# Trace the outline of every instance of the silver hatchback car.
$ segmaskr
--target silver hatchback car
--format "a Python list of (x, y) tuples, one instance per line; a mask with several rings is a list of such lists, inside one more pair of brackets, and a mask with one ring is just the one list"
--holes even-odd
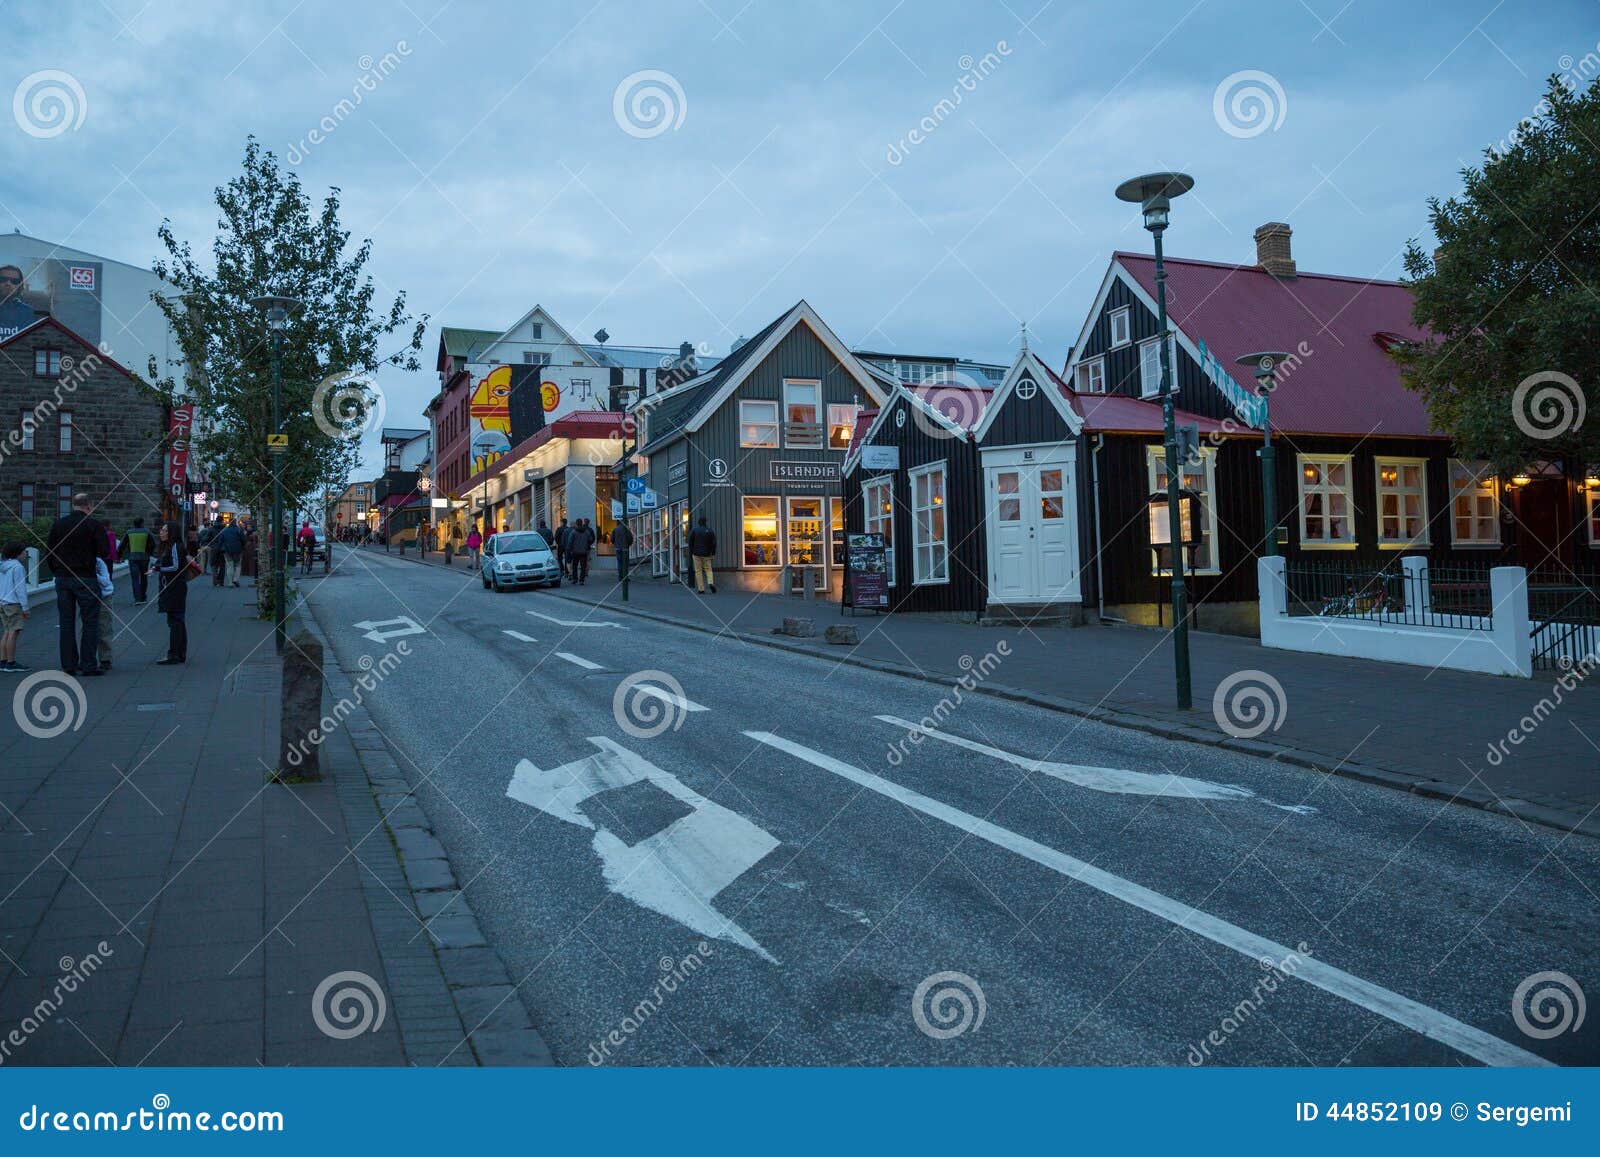
[(542, 536), (534, 531), (501, 532), (491, 537), (483, 550), (480, 562), (480, 576), (484, 587), (500, 591), (523, 587), (559, 587), (561, 582), (560, 570), (553, 552)]

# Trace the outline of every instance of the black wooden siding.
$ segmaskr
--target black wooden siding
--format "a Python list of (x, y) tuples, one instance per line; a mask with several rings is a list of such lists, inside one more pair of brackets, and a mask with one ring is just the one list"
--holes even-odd
[[(906, 409), (905, 399), (896, 397), (870, 444), (899, 446), (901, 467), (893, 473), (895, 584), (890, 590), (892, 610), (935, 612), (981, 612), (987, 605), (987, 550), (982, 493), (983, 480), (977, 447), (964, 436), (930, 433), (938, 427), (924, 416), (920, 422), (908, 412), (905, 424), (896, 426), (896, 411)], [(910, 470), (940, 460), (945, 462), (945, 500), (949, 582), (921, 585), (914, 584)], [(843, 480), (846, 530), (863, 532), (862, 483), (888, 473), (858, 467)]]
[(1002, 402), (1002, 408), (981, 443), (986, 448), (1038, 444), (1060, 444), (1071, 440), (1072, 436), (1064, 419), (1044, 391), (1056, 389), (1054, 382), (1037, 382), (1032, 374), (1026, 371), (1019, 375), (1018, 386), (1025, 380), (1033, 382), (1036, 388), (1031, 398), (1021, 398), (1014, 391)]
[[(1079, 360), (1087, 360), (1105, 354), (1105, 392), (1140, 397), (1140, 347), (1142, 342), (1155, 338), (1158, 332), (1157, 315), (1144, 306), (1119, 277), (1112, 281), (1104, 304), (1083, 344)], [(1177, 408), (1219, 420), (1233, 415), (1231, 406), (1203, 374), (1198, 364), (1174, 339), (1175, 361), (1173, 365)], [(1124, 306), (1129, 307), (1130, 343), (1108, 351), (1111, 313)]]

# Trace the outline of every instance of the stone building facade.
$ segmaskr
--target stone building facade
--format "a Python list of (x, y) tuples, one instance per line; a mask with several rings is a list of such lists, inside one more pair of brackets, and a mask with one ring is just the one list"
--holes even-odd
[(72, 493), (83, 491), (94, 499), (98, 516), (120, 534), (138, 516), (151, 526), (171, 504), (165, 501), (165, 434), (168, 410), (158, 396), (138, 378), (55, 319), (45, 318), (0, 344), (0, 521), (52, 519), (69, 509)]

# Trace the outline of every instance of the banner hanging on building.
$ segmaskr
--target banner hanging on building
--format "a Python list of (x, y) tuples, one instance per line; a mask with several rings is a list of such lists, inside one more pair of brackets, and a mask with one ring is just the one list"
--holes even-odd
[(174, 502), (182, 504), (187, 492), (187, 471), (191, 442), (194, 406), (190, 405), (181, 405), (172, 407), (169, 432), (170, 445), (168, 479), (169, 493)]

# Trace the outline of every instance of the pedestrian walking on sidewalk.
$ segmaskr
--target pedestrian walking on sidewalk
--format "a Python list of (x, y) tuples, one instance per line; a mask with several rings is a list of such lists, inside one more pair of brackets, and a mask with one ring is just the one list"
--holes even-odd
[(560, 570), (565, 577), (568, 573), (568, 566), (566, 557), (567, 543), (571, 530), (567, 519), (563, 517), (554, 532), (553, 547)]
[(714, 578), (713, 562), (716, 551), (716, 535), (708, 526), (706, 517), (701, 515), (696, 526), (688, 534), (688, 544), (692, 562), (697, 593), (716, 593)]
[(109, 554), (104, 527), (92, 514), (93, 504), (87, 494), (79, 493), (72, 496), (72, 510), (53, 524), (47, 537), (46, 551), (56, 583), (60, 663), (63, 673), (81, 676), (98, 676), (102, 673), (97, 660), (99, 636), (100, 598), (95, 562)]
[(236, 523), (230, 523), (219, 532), (213, 542), (213, 550), (218, 552), (222, 560), (226, 581), (234, 587), (239, 587), (246, 542), (245, 535)]
[(479, 567), (480, 553), (482, 545), (482, 539), (475, 524), (466, 539), (466, 546), (469, 556), (471, 565), (475, 570)]
[(579, 519), (575, 527), (571, 529), (568, 540), (568, 554), (571, 560), (573, 581), (578, 585), (586, 585), (589, 565), (589, 555), (596, 538), (587, 519)]
[(154, 536), (144, 528), (144, 518), (134, 518), (132, 526), (124, 535), (118, 552), (127, 559), (134, 603), (139, 604), (147, 601), (150, 557), (153, 552)]
[(176, 522), (166, 522), (161, 528), (156, 568), (159, 578), (158, 609), (166, 615), (169, 629), (169, 641), (167, 657), (157, 661), (158, 665), (185, 664), (187, 648), (186, 608), (189, 560), (193, 557)]
[(536, 529), (547, 545), (553, 549), (554, 539), (554, 533), (542, 517), (538, 523)]
[(617, 521), (610, 538), (616, 554), (619, 583), (626, 578), (629, 566), (629, 558), (634, 536), (625, 521)]
[(115, 629), (115, 621), (112, 606), (115, 589), (107, 559), (96, 559), (96, 582), (101, 599), (98, 626), (97, 656), (100, 668), (108, 671), (112, 668), (113, 656), (113, 637)]
[(0, 632), (0, 673), (24, 673), (31, 669), (15, 662), (15, 657), (18, 640), (26, 620), (31, 614), (28, 602), (26, 569), (20, 560), (24, 548), (19, 541), (6, 542), (0, 553)]

